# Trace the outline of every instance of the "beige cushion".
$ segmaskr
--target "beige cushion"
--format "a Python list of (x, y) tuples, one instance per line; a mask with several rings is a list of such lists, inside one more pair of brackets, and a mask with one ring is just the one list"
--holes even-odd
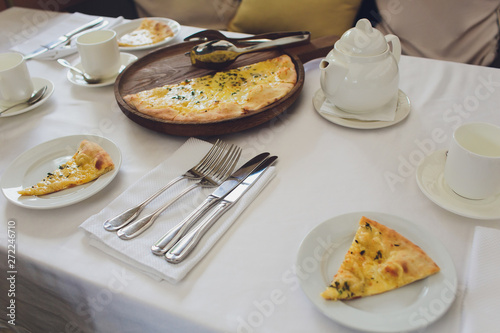
[(315, 38), (326, 35), (341, 35), (353, 25), (356, 15), (362, 0), (242, 0), (240, 5), (235, 15), (228, 25), (228, 31), (242, 32), (254, 34), (269, 32), (305, 30), (311, 32), (311, 37)]

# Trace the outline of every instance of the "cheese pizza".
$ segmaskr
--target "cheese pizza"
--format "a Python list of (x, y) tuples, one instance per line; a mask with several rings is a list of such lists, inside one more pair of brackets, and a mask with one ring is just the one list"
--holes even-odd
[(77, 151), (66, 163), (59, 165), (57, 170), (47, 173), (46, 177), (35, 185), (19, 191), (18, 193), (25, 196), (34, 195), (44, 195), (79, 185), (87, 183), (114, 169), (114, 164), (108, 153), (100, 146), (96, 143), (87, 140), (83, 140), (80, 145)]
[(174, 35), (168, 24), (155, 20), (144, 18), (139, 27), (131, 32), (120, 37), (118, 41), (119, 46), (126, 47), (134, 47), (155, 44), (160, 42)]
[(395, 231), (375, 221), (362, 217), (353, 241), (338, 271), (330, 284), (321, 296), (327, 300), (346, 300), (378, 294), (401, 287), (415, 281), (423, 279), (440, 271), (438, 265), (419, 247)]
[(283, 55), (278, 57), (253, 64), (197, 78), (189, 79), (177, 84), (167, 85), (124, 96), (125, 101), (140, 112), (153, 117), (165, 120), (184, 123), (203, 123), (236, 118), (259, 110), (279, 100), (288, 94), (297, 83), (297, 74), (294, 63), (288, 55)]

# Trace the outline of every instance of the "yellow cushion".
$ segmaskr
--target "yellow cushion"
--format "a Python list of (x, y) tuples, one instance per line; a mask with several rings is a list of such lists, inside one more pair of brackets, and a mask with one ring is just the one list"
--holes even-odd
[(235, 15), (228, 25), (228, 30), (231, 31), (255, 34), (269, 32), (306, 30), (310, 32), (312, 39), (326, 35), (341, 35), (352, 26), (362, 0), (242, 0), (240, 5)]

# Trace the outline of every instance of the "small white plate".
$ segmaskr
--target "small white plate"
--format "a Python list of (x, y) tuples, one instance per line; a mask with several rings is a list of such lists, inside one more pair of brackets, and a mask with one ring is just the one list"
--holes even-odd
[(455, 193), (446, 183), (444, 179), (444, 170), (446, 158), (446, 150), (441, 150), (432, 153), (423, 160), (417, 168), (416, 175), (417, 184), (423, 193), (433, 202), (439, 206), (455, 214), (470, 218), (485, 220), (500, 219), (500, 194), (485, 199), (475, 200), (465, 198)]
[[(116, 76), (112, 77), (106, 79), (100, 83), (92, 84), (87, 83), (80, 74), (76, 73), (69, 68), (67, 72), (67, 77), (70, 82), (76, 85), (80, 86), (93, 88), (107, 86), (114, 84), (119, 73), (120, 73), (131, 63), (137, 60), (137, 56), (127, 53), (120, 53), (121, 66)], [(73, 66), (79, 69), (83, 70), (80, 62)]]
[(6, 112), (1, 114), (0, 117), (6, 117), (13, 116), (30, 111), (38, 107), (47, 101), (54, 92), (54, 83), (49, 80), (43, 78), (33, 77), (32, 79), (33, 85), (35, 90), (41, 89), (43, 86), (47, 86), (47, 90), (41, 100), (36, 103), (29, 106), (21, 105), (17, 106)]
[[(455, 298), (457, 287), (457, 276), (453, 262), (446, 249), (430, 231), (423, 230), (415, 224), (402, 218), (380, 212), (354, 212), (332, 218), (318, 225), (305, 237), (300, 246), (296, 260), (299, 282), (304, 292), (310, 300), (324, 315), (349, 328), (371, 332), (401, 332), (422, 329), (438, 319), (448, 310)], [(436, 263), (440, 268), (440, 272), (400, 288), (382, 294), (346, 301), (326, 301), (319, 295), (327, 288), (341, 264), (358, 228), (361, 216), (366, 216), (395, 230), (423, 249)]]
[[(162, 46), (166, 44), (172, 40), (180, 33), (181, 27), (179, 23), (173, 20), (166, 18), (155, 17), (151, 17), (148, 19), (159, 21), (167, 24), (170, 28), (174, 34), (174, 35), (154, 44), (143, 45), (139, 46), (127, 47), (120, 47), (120, 50), (125, 51), (136, 51), (154, 48)], [(124, 35), (133, 31), (139, 27), (144, 19), (145, 18), (139, 18), (126, 23), (121, 24), (111, 29), (117, 32), (117, 39), (119, 39)]]
[(405, 93), (399, 90), (398, 97), (398, 101), (395, 119), (392, 121), (365, 121), (354, 119), (343, 118), (319, 111), (326, 98), (321, 88), (315, 94), (313, 98), (313, 104), (317, 113), (325, 119), (331, 122), (345, 127), (357, 129), (373, 129), (382, 128), (394, 125), (402, 121), (409, 115), (411, 108), (410, 100)]
[[(0, 186), (5, 197), (11, 202), (16, 205), (27, 208), (40, 209), (49, 209), (67, 206), (81, 201), (93, 195), (102, 189), (112, 181), (117, 174), (121, 165), (121, 153), (117, 146), (111, 141), (102, 137), (91, 135), (73, 135), (52, 140), (41, 144), (25, 152), (16, 158), (5, 171), (0, 182)], [(70, 159), (74, 154), (79, 146), (80, 142), (86, 139), (97, 143), (106, 150), (112, 159), (115, 165), (114, 169), (91, 182), (43, 196), (20, 196), (17, 191), (37, 183), (60, 165)]]

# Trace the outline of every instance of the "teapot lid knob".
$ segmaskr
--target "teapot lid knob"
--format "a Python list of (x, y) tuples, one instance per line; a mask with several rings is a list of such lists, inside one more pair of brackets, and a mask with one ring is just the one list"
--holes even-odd
[(357, 56), (371, 56), (380, 54), (386, 51), (388, 44), (383, 34), (378, 30), (372, 27), (371, 22), (367, 19), (359, 19), (355, 26), (345, 32), (336, 44), (337, 49), (345, 54)]

